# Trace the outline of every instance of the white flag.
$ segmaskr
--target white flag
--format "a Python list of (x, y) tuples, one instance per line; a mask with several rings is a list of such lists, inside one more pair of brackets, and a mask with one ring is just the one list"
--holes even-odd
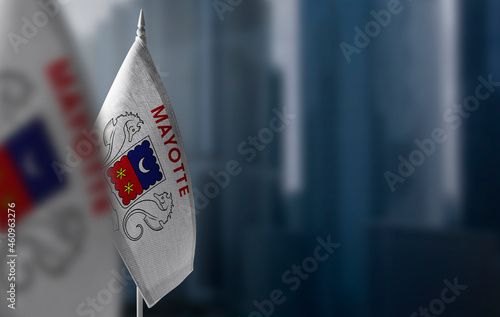
[(98, 193), (101, 182), (97, 143), (89, 133), (92, 122), (89, 112), (89, 98), (66, 26), (62, 22), (64, 6), (57, 1), (41, 0), (3, 0), (0, 5), (0, 29), (4, 35), (0, 41), (0, 209), (0, 290), (2, 294), (0, 316), (5, 317), (87, 316), (98, 313), (102, 316), (119, 316), (122, 291), (111, 292), (109, 285), (116, 286), (114, 274), (119, 272), (119, 259), (112, 242), (108, 239), (105, 213), (107, 196)]
[(96, 122), (96, 127), (102, 132), (103, 150), (105, 157), (104, 167), (107, 181), (111, 192), (111, 200), (116, 214), (115, 243), (126, 265), (149, 307), (153, 306), (165, 295), (177, 286), (192, 272), (195, 246), (195, 211), (191, 178), (180, 132), (171, 103), (146, 45), (145, 37), (138, 36), (123, 63), (109, 92)]

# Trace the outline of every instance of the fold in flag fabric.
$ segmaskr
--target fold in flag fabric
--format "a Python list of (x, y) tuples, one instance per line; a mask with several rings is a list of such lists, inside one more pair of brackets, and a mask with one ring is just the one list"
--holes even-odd
[(110, 192), (110, 199), (115, 213), (114, 238), (116, 246), (139, 289), (148, 307), (152, 307), (165, 295), (177, 286), (192, 272), (195, 246), (195, 212), (192, 185), (185, 152), (181, 136), (171, 103), (146, 45), (145, 39), (138, 36), (124, 61), (110, 90), (96, 122), (96, 127), (101, 131), (104, 160), (104, 171)]

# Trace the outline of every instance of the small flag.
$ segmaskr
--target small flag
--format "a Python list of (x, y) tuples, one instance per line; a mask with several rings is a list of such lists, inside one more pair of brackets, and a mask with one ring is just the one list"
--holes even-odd
[(103, 150), (105, 156), (104, 171), (111, 194), (111, 200), (118, 224), (114, 233), (115, 243), (123, 259), (147, 304), (150, 308), (186, 278), (193, 269), (195, 242), (195, 209), (190, 175), (186, 156), (180, 132), (171, 103), (146, 45), (143, 14), (142, 10), (136, 39), (123, 63), (109, 92), (96, 122), (96, 127), (101, 130)]

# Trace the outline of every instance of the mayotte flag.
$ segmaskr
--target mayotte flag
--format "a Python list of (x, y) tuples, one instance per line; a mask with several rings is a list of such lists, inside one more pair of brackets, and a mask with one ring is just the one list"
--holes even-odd
[(152, 188), (157, 184), (162, 181), (163, 175), (159, 163), (151, 146), (151, 142), (147, 139), (140, 142), (140, 144), (134, 147), (127, 153), (119, 159), (108, 169), (107, 174), (114, 185), (114, 187), (119, 196), (119, 200), (124, 206), (128, 206), (132, 201), (139, 197), (145, 192)]
[(105, 156), (104, 163), (106, 177), (112, 193), (110, 199), (116, 224), (113, 234), (113, 240), (149, 308), (181, 283), (193, 271), (196, 235), (195, 210), (190, 171), (178, 123), (171, 103), (146, 44), (143, 15), (141, 13), (138, 34), (117, 75), (96, 121), (96, 127), (101, 131), (102, 151)]

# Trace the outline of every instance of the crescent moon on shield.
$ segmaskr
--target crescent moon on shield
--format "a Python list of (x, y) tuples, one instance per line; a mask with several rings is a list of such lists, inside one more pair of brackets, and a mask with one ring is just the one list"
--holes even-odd
[(143, 162), (145, 158), (143, 157), (139, 162), (138, 166), (140, 171), (144, 174), (146, 174), (151, 170), (146, 170), (143, 165)]

